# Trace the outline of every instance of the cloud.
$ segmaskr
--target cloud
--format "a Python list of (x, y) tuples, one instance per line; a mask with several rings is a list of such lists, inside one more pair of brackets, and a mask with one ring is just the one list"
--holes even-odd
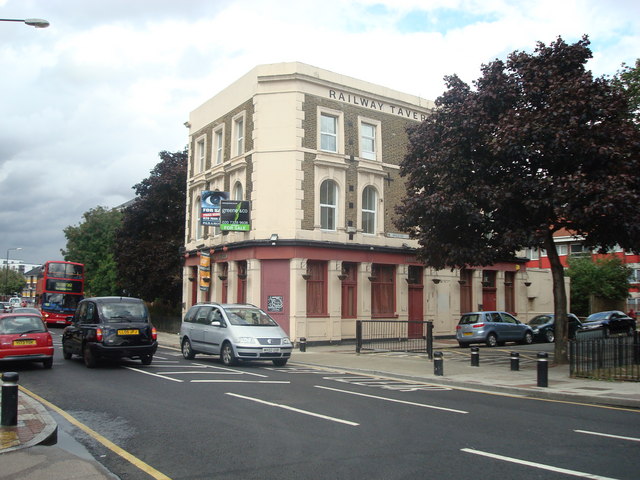
[(589, 33), (595, 58), (588, 64), (596, 75), (615, 73), (622, 62), (634, 63), (640, 49), (640, 7), (637, 2), (584, 0), (557, 1), (459, 0), (336, 0), (291, 2), (268, 0), (191, 0), (184, 2), (165, 0), (0, 0), (1, 18), (41, 17), (52, 23), (46, 30), (0, 21), (0, 89), (3, 93), (0, 120), (0, 251), (21, 246), (20, 258), (33, 263), (60, 258), (59, 250), (65, 247), (63, 228), (80, 223), (83, 213), (97, 206), (114, 207), (134, 197), (132, 187), (150, 174), (161, 150), (178, 151), (189, 141), (183, 124), (189, 112), (258, 64), (299, 61), (433, 100), (444, 91), (443, 76), (455, 73), (469, 83), (480, 75), (480, 66), (515, 50), (531, 51), (538, 40), (548, 43), (561, 34), (570, 43)]

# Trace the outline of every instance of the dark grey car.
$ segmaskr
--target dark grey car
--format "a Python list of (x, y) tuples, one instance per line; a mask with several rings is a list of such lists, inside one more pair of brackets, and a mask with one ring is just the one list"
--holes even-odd
[(512, 315), (506, 312), (496, 311), (481, 311), (479, 312), (472, 312), (463, 314), (456, 328), (456, 339), (461, 347), (466, 347), (473, 343), (484, 343), (491, 347), (498, 345), (502, 345), (508, 341), (512, 341), (530, 345), (533, 341), (533, 330), (527, 325), (522, 323)]

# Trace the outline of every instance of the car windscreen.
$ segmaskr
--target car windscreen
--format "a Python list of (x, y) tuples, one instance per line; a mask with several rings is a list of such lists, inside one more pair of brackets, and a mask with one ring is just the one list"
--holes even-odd
[(267, 314), (261, 310), (256, 308), (230, 307), (226, 307), (225, 311), (229, 320), (232, 325), (261, 326), (277, 326), (278, 324)]
[(10, 316), (0, 319), (0, 334), (14, 334), (37, 333), (42, 333), (46, 332), (46, 328), (43, 322), (39, 317), (33, 316), (28, 316)]
[(105, 321), (109, 323), (134, 322), (148, 323), (148, 312), (145, 305), (142, 303), (113, 303), (111, 304), (104, 304), (100, 306), (101, 314)]
[(460, 325), (470, 324), (474, 324), (479, 322), (480, 320), (480, 314), (467, 314), (462, 316), (459, 322)]
[(600, 312), (592, 314), (591, 315), (587, 317), (586, 322), (590, 322), (603, 320), (607, 318), (609, 314), (609, 312)]
[(529, 321), (529, 325), (535, 326), (536, 325), (542, 325), (551, 322), (554, 318), (548, 315), (540, 315), (533, 318), (533, 319)]

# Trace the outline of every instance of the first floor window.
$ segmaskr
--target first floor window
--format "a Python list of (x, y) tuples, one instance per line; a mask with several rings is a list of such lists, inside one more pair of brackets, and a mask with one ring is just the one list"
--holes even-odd
[(320, 221), (321, 229), (326, 230), (336, 230), (337, 212), (337, 184), (332, 180), (325, 180), (320, 187)]
[(233, 200), (237, 200), (238, 201), (243, 200), (243, 188), (241, 183), (240, 182), (236, 182), (233, 192)]

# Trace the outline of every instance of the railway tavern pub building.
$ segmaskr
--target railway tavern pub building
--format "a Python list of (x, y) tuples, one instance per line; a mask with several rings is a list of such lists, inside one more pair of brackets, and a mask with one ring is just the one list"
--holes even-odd
[(189, 156), (183, 284), (184, 310), (197, 302), (252, 303), (267, 311), (295, 341), (302, 337), (311, 342), (336, 342), (355, 338), (355, 320), (402, 320), (433, 321), (435, 335), (453, 335), (460, 313), (477, 310), (505, 310), (516, 314), (523, 321), (540, 312), (552, 311), (551, 278), (548, 271), (525, 268), (525, 260), (453, 270), (435, 271), (418, 262), (414, 252), (418, 244), (394, 226), (395, 211), (404, 193), (404, 182), (398, 171), (408, 143), (406, 128), (424, 120), (434, 106), (434, 102), (298, 62), (259, 65), (189, 114)]

